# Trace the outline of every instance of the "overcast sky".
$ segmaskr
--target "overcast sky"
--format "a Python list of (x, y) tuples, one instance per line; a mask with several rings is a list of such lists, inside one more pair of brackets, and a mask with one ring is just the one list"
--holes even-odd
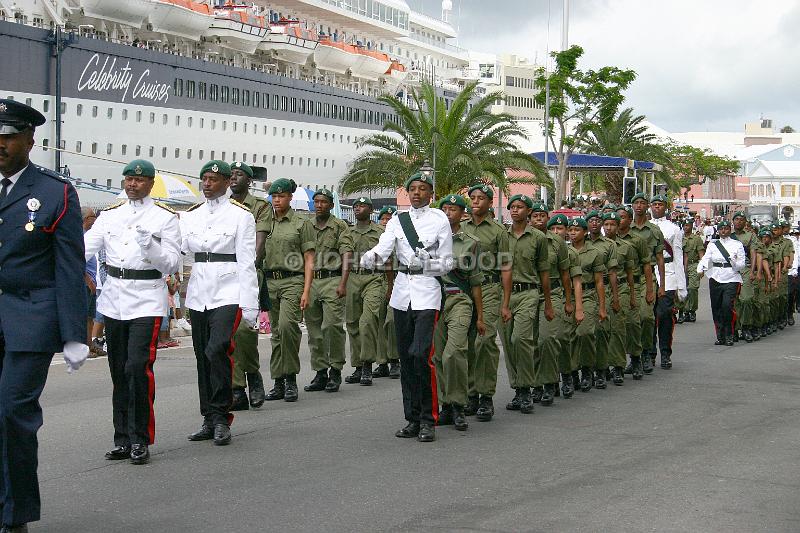
[[(763, 117), (772, 119), (776, 129), (788, 124), (800, 131), (800, 68), (797, 62), (800, 50), (800, 0), (570, 0), (569, 43), (581, 45), (586, 50), (581, 64), (584, 68), (611, 65), (635, 70), (639, 76), (627, 93), (626, 105), (669, 132), (701, 131), (743, 131), (743, 124)], [(454, 0), (454, 22), (460, 29), (460, 45), (475, 50), (496, 53), (513, 53), (543, 60), (547, 49), (559, 49), (561, 42), (562, 0)], [(441, 12), (441, 0), (407, 0), (411, 8), (438, 17)], [(549, 40), (548, 35), (548, 5), (550, 10)]]

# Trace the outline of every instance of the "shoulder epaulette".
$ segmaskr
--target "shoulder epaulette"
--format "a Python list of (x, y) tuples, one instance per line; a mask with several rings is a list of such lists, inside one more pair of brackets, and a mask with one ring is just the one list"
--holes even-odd
[(105, 208), (101, 211), (107, 211), (118, 208), (126, 203), (126, 201), (120, 201)]
[(65, 183), (69, 183), (69, 180), (64, 176), (52, 170), (39, 166), (34, 167), (41, 173), (47, 176), (57, 180)]
[(203, 205), (203, 202), (195, 204), (187, 209), (186, 212), (190, 212), (198, 208)]
[(158, 201), (157, 202), (156, 200), (155, 205), (173, 214), (177, 214), (175, 210), (166, 204)]
[(249, 208), (244, 204), (243, 204), (232, 198), (229, 198), (230, 203), (247, 211), (250, 212), (250, 208)]

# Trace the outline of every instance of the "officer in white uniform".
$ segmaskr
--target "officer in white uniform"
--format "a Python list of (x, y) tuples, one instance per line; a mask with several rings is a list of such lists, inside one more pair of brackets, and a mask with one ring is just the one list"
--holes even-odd
[[(671, 357), (674, 326), (676, 321), (675, 310), (677, 303), (676, 298), (682, 301), (686, 299), (688, 293), (684, 268), (683, 253), (683, 232), (679, 227), (666, 217), (667, 201), (663, 195), (656, 195), (651, 199), (650, 206), (653, 217), (651, 222), (658, 226), (664, 237), (664, 296), (659, 298), (656, 303), (655, 309), (657, 345), (661, 354), (661, 368), (668, 369), (672, 367)], [(660, 282), (661, 276), (657, 268), (656, 279)]]
[(720, 238), (709, 244), (703, 257), (698, 264), (697, 271), (702, 278), (704, 273), (708, 275), (712, 313), (717, 336), (716, 345), (722, 345), (733, 346), (734, 317), (733, 310), (735, 300), (742, 278), (739, 272), (745, 267), (746, 256), (743, 244), (739, 241), (731, 238), (731, 224), (725, 220), (716, 225)]
[[(442, 287), (435, 277), (444, 275), (453, 268), (453, 255), (452, 232), (446, 215), (442, 211), (428, 207), (433, 194), (431, 178), (419, 171), (405, 182), (412, 208), (409, 212), (396, 214), (388, 223), (376, 246), (361, 257), (361, 268), (374, 269), (376, 264), (384, 264), (394, 251), (400, 263), (394, 283), (389, 305), (393, 308), (398, 351), (401, 364), (401, 382), (405, 418), (408, 422), (407, 426), (395, 433), (398, 438), (416, 438), (421, 442), (435, 441), (434, 426), (438, 418), (437, 384), (432, 362), (433, 350), (433, 335), (442, 301)], [(413, 248), (403, 227), (403, 219), (411, 223), (419, 241)]]
[(259, 290), (255, 265), (255, 220), (248, 207), (226, 196), (230, 183), (231, 167), (223, 161), (213, 160), (205, 164), (200, 173), (201, 187), (207, 201), (194, 206), (181, 215), (182, 252), (193, 256), (194, 262), (186, 293), (185, 306), (190, 310), (193, 344), (197, 362), (200, 408), (204, 421), (200, 430), (188, 436), (189, 440), (196, 441), (213, 439), (215, 445), (226, 445), (231, 441), (230, 426), (234, 416), (229, 412), (232, 404), (233, 335), (242, 319), (251, 327), (257, 323)]
[(97, 303), (97, 309), (105, 318), (108, 357), (113, 386), (114, 448), (105, 454), (108, 460), (130, 459), (133, 464), (145, 464), (149, 458), (148, 446), (153, 444), (155, 427), (153, 405), (155, 390), (153, 370), (159, 331), (163, 317), (168, 315), (168, 292), (164, 277), (177, 271), (180, 260), (180, 237), (178, 217), (172, 209), (153, 200), (149, 195), (154, 184), (155, 168), (149, 161), (135, 159), (123, 169), (127, 199), (104, 210), (84, 237), (86, 259), (90, 258), (101, 249), (105, 249), (107, 277)]

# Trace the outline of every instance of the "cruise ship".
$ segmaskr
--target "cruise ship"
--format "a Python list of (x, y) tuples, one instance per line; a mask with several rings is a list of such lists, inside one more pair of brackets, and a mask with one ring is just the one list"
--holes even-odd
[(32, 161), (70, 175), (84, 204), (99, 207), (112, 203), (120, 192), (122, 165), (135, 158), (151, 159), (162, 174), (180, 177), (198, 186), (197, 173), (205, 160), (246, 161), (257, 172), (254, 190), (263, 195), (263, 182), (286, 176), (309, 188), (335, 187), (358, 152), (357, 139), (380, 129), (386, 120), (393, 118), (391, 109), (377, 100), (382, 93), (408, 98), (409, 90), (426, 80), (434, 82), (446, 100), (453, 99), (470, 76), (468, 52), (452, 44), (457, 35), (450, 21), (452, 2), (443, 0), (441, 19), (413, 11), (404, 0), (290, 0), (249, 2), (173, 0), (0, 0), (0, 97), (16, 99), (38, 108), (49, 121), (37, 131)]

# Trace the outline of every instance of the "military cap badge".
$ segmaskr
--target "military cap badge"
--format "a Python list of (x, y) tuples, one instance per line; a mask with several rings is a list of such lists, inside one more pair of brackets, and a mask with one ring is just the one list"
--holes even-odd
[(216, 173), (217, 172), (219, 171), (219, 168), (217, 164), (213, 164), (211, 167), (211, 171)]
[(141, 175), (143, 171), (142, 167), (140, 165), (136, 165), (134, 169), (134, 173), (137, 175)]

